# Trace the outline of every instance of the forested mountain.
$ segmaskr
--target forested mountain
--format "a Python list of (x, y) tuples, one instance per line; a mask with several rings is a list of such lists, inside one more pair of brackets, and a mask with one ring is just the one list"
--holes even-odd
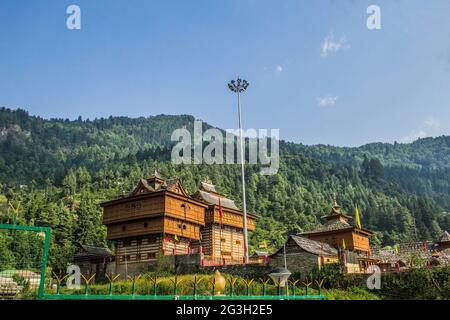
[[(194, 117), (186, 115), (174, 116), (163, 115), (145, 118), (110, 117), (106, 119), (82, 120), (45, 119), (28, 115), (27, 111), (1, 108), (0, 113), (0, 182), (2, 214), (0, 221), (11, 221), (11, 212), (7, 211), (6, 198), (15, 206), (20, 202), (21, 208), (18, 219), (22, 223), (52, 226), (53, 232), (51, 263), (55, 266), (60, 266), (70, 259), (77, 244), (105, 245), (105, 229), (102, 225), (99, 203), (130, 190), (139, 178), (150, 176), (156, 168), (163, 177), (179, 177), (190, 192), (194, 192), (200, 181), (208, 177), (217, 185), (217, 189), (241, 203), (240, 170), (239, 165), (175, 165), (170, 162), (171, 145), (170, 136), (174, 129), (185, 127), (192, 131)], [(355, 205), (361, 209), (363, 226), (377, 232), (373, 239), (374, 243), (385, 245), (416, 239), (436, 239), (444, 229), (450, 230), (450, 180), (450, 137), (421, 139), (411, 144), (371, 144), (356, 148), (341, 148), (329, 146), (308, 146), (285, 142), (280, 143), (280, 170), (276, 176), (260, 176), (258, 166), (246, 165), (249, 210), (262, 216), (251, 239), (253, 248), (266, 239), (274, 247), (278, 246), (286, 233), (313, 229), (320, 221), (320, 217), (329, 210), (333, 191), (337, 193), (340, 204), (353, 217)]]
[(408, 144), (371, 143), (357, 148), (349, 148), (320, 145), (314, 146), (307, 146), (299, 144), (287, 143), (288, 152), (301, 153), (328, 163), (339, 165), (349, 165), (362, 167), (367, 172), (369, 159), (378, 159), (383, 166), (383, 176), (389, 180), (395, 180), (406, 190), (417, 195), (432, 197), (444, 208), (448, 210), (450, 206), (450, 136), (443, 136), (435, 138), (423, 138)]

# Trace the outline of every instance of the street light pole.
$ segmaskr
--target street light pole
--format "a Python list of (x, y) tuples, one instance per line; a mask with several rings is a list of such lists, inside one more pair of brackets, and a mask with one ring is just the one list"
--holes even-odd
[(241, 173), (242, 181), (243, 203), (243, 216), (244, 238), (244, 256), (245, 262), (247, 265), (249, 259), (248, 252), (248, 246), (247, 223), (246, 198), (245, 184), (244, 153), (244, 144), (242, 124), (241, 110), (240, 101), (240, 93), (245, 91), (249, 84), (246, 80), (242, 80), (239, 78), (236, 80), (232, 80), (228, 85), (229, 89), (237, 94), (238, 113), (239, 121), (240, 147)]

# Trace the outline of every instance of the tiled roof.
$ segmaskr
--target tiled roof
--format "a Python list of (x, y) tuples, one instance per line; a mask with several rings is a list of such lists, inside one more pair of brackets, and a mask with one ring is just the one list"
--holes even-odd
[(305, 232), (302, 234), (308, 234), (320, 232), (331, 231), (345, 229), (353, 227), (348, 223), (344, 221), (340, 220), (331, 220), (329, 221), (323, 225), (318, 227), (312, 231)]
[(210, 192), (215, 192), (215, 193), (217, 192), (215, 188), (215, 185), (214, 185), (210, 183), (205, 182), (201, 182), (200, 187), (202, 189), (205, 191)]
[(198, 190), (194, 195), (194, 197), (197, 197), (210, 204), (215, 205), (219, 205), (219, 197), (220, 199), (220, 204), (222, 207), (231, 209), (239, 211), (240, 210), (236, 205), (234, 201), (223, 196), (216, 191), (215, 185), (209, 182), (201, 182)]
[[(210, 193), (202, 190), (198, 190), (198, 195), (205, 201), (210, 204), (219, 205), (219, 196)], [(220, 197), (220, 203), (222, 207), (228, 208), (236, 210), (239, 210), (235, 204), (233, 200), (222, 197)]]
[(294, 235), (289, 236), (294, 240), (296, 244), (304, 250), (310, 253), (318, 255), (334, 256), (338, 254), (337, 250), (328, 244), (309, 239), (301, 236), (295, 235)]
[(268, 256), (268, 253), (264, 251), (260, 251), (256, 250), (255, 251), (252, 256), (253, 257), (261, 257)]
[[(165, 180), (161, 178), (159, 174), (155, 171), (154, 175), (148, 179), (142, 179), (142, 177), (133, 189), (128, 195), (128, 196), (132, 196), (133, 195), (137, 192), (140, 185), (142, 185), (147, 191), (148, 192), (155, 192), (163, 190), (172, 190), (173, 187), (175, 187), (179, 180), (176, 178), (172, 178)], [(183, 187), (182, 186), (180, 187), (184, 190), (182, 191), (187, 194)]]
[(108, 248), (91, 246), (85, 245), (81, 245), (81, 252), (75, 256), (81, 257), (80, 256), (100, 257), (110, 257), (114, 255)]

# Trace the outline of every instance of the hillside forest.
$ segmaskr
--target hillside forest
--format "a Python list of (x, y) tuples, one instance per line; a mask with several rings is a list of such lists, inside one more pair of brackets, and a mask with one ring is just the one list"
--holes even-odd
[[(164, 115), (141, 118), (113, 117), (90, 120), (46, 119), (28, 114), (25, 110), (0, 108), (0, 223), (11, 223), (14, 217), (21, 224), (50, 226), (52, 230), (50, 264), (56, 268), (64, 268), (80, 245), (113, 246), (106, 242), (100, 203), (130, 191), (139, 179), (151, 176), (156, 169), (163, 178), (179, 178), (190, 193), (194, 193), (199, 183), (207, 178), (212, 181), (220, 192), (235, 200), (239, 207), (242, 203), (239, 165), (175, 165), (170, 162), (171, 146), (170, 135), (175, 128), (193, 129), (194, 117), (187, 115), (170, 116)], [(363, 227), (377, 232), (371, 240), (373, 245), (390, 246), (400, 242), (420, 240), (436, 240), (444, 230), (450, 230), (450, 136), (420, 139), (410, 144), (394, 143), (374, 143), (355, 148), (323, 145), (309, 146), (280, 140), (280, 168), (277, 175), (261, 176), (259, 165), (246, 165), (247, 209), (260, 215), (256, 231), (250, 236), (251, 250), (256, 250), (265, 240), (274, 249), (280, 245), (287, 234), (310, 230), (322, 223), (321, 217), (329, 211), (334, 191), (344, 211), (354, 217), (354, 207), (359, 207)], [(15, 250), (11, 250), (12, 236), (0, 232), (0, 255), (12, 264), (16, 255), (33, 255), (36, 251), (36, 238), (15, 236)]]

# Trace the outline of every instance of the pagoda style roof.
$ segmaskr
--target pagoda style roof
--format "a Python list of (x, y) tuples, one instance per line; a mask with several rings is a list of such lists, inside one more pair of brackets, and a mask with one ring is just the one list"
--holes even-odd
[(341, 206), (337, 203), (336, 198), (336, 194), (333, 194), (333, 201), (330, 212), (329, 214), (321, 217), (326, 220), (324, 225), (319, 226), (312, 231), (304, 232), (300, 234), (304, 235), (308, 235), (318, 233), (323, 233), (337, 231), (341, 231), (357, 229), (359, 231), (365, 234), (374, 234), (370, 231), (365, 229), (360, 229), (352, 225), (347, 221), (353, 218), (341, 212)]
[(444, 231), (439, 241), (440, 243), (445, 242), (450, 242), (450, 234), (446, 231)]
[(214, 185), (208, 182), (201, 182), (198, 191), (192, 197), (198, 198), (212, 205), (219, 205), (219, 198), (220, 200), (220, 205), (225, 208), (234, 209), (232, 210), (240, 211), (233, 200), (229, 199), (222, 195), (217, 192)]
[(205, 191), (199, 190), (198, 190), (196, 194), (197, 196), (206, 202), (210, 204), (217, 205), (219, 205), (219, 198), (220, 200), (220, 204), (222, 207), (240, 211), (239, 210), (239, 209), (235, 204), (233, 200), (223, 197), (215, 195)]
[(341, 207), (337, 202), (335, 193), (333, 193), (333, 201), (330, 212), (326, 215), (321, 218), (323, 218), (327, 220), (333, 220), (338, 218), (342, 218), (345, 220), (349, 220), (353, 218), (341, 212)]
[(133, 196), (141, 194), (157, 192), (166, 190), (182, 194), (183, 195), (188, 196), (188, 192), (184, 188), (181, 183), (179, 179), (175, 178), (168, 179), (166, 180), (162, 178), (156, 170), (151, 177), (147, 179), (140, 179), (139, 181), (128, 196)]
[(200, 189), (201, 189), (207, 192), (217, 193), (216, 188), (215, 190), (215, 185), (212, 184), (208, 182), (201, 182), (200, 185)]
[(314, 230), (316, 231), (333, 231), (338, 230), (351, 228), (352, 227), (348, 222), (340, 220), (330, 220), (332, 221), (327, 221), (324, 225), (319, 227)]

